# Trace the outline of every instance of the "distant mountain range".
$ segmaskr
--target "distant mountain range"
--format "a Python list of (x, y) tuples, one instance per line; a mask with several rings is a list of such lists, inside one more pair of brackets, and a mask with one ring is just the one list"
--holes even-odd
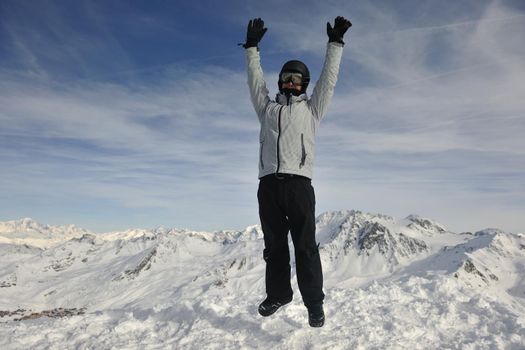
[[(265, 334), (258, 326), (272, 319), (257, 320), (256, 305), (264, 296), (263, 234), (259, 225), (250, 226), (243, 231), (202, 232), (177, 229), (132, 229), (120, 232), (96, 234), (74, 226), (49, 226), (27, 218), (15, 221), (0, 222), (0, 322), (4, 322), (0, 334), (15, 342), (14, 333), (22, 319), (42, 319), (37, 324), (41, 332), (54, 333), (53, 326), (62, 316), (83, 318), (115, 328), (129, 312), (133, 320), (150, 320), (152, 327), (168, 327), (165, 336), (182, 348), (190, 334), (196, 348), (207, 345), (205, 341), (194, 335), (194, 331), (216, 334), (232, 331), (265, 339)], [(523, 345), (525, 330), (520, 326), (525, 318), (525, 236), (489, 229), (473, 233), (454, 233), (435, 221), (413, 215), (399, 221), (386, 215), (353, 211), (323, 212), (316, 220), (317, 232), (325, 278), (326, 299), (329, 322), (325, 328), (334, 332), (330, 340), (345, 339), (340, 325), (352, 326), (355, 315), (369, 316), (377, 312), (366, 307), (381, 307), (400, 323), (406, 325), (421, 316), (416, 313), (431, 306), (435, 317), (449, 317), (448, 302), (466, 308), (480, 320), (476, 327), (502, 321), (505, 329), (499, 331), (509, 346)], [(300, 328), (304, 312), (294, 276), (295, 299), (289, 314), (280, 311), (273, 319), (291, 323)], [(432, 345), (462, 344), (457, 333), (444, 333)], [(352, 309), (352, 317), (340, 311), (359, 304), (362, 311)], [(194, 325), (185, 335), (174, 330), (189, 324)], [(79, 331), (79, 325), (68, 323), (64, 326), (72, 332)], [(484, 300), (478, 305), (463, 305), (463, 300)], [(489, 316), (482, 303), (498, 308)], [(518, 334), (518, 339), (503, 333), (509, 329)], [(403, 319), (403, 313), (415, 312), (411, 319)], [(217, 336), (228, 347), (234, 343)], [(239, 315), (240, 323), (230, 319), (231, 315)], [(131, 327), (125, 334), (134, 339)], [(391, 310), (390, 301), (400, 308)], [(363, 326), (373, 320), (361, 319)], [(162, 337), (158, 328), (155, 335)], [(471, 331), (464, 329), (463, 336)]]

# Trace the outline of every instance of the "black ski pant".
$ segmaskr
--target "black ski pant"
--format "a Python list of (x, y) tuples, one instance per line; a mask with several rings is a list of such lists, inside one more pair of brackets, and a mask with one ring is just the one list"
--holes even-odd
[(293, 175), (289, 175), (281, 179), (272, 174), (260, 179), (258, 192), (259, 214), (264, 236), (265, 248), (263, 254), (266, 265), (266, 291), (268, 298), (279, 300), (290, 299), (293, 294), (290, 281), (291, 274), (290, 257), (288, 242), (288, 233), (290, 230), (295, 252), (297, 280), (304, 304), (308, 307), (315, 305), (322, 304), (324, 298), (322, 269), (318, 246), (315, 240), (315, 194), (309, 178)]

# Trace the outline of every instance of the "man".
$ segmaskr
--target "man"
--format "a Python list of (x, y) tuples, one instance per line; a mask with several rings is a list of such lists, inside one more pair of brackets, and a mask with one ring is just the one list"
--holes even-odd
[(288, 232), (290, 230), (295, 251), (297, 278), (304, 305), (308, 308), (309, 324), (313, 327), (323, 327), (325, 319), (323, 305), (324, 295), (322, 270), (318, 247), (315, 238), (315, 195), (311, 182), (314, 159), (314, 139), (317, 128), (326, 111), (335, 87), (344, 43), (343, 36), (352, 23), (342, 17), (336, 17), (333, 27), (327, 22), (327, 33), (329, 38), (323, 70), (310, 98), (305, 94), (311, 77), (306, 65), (300, 61), (294, 60), (286, 62), (281, 69), (278, 85), (279, 93), (274, 101), (269, 98), (261, 67), (258, 44), (266, 32), (263, 21), (259, 18), (249, 21), (246, 39), (245, 48), (247, 60), (248, 82), (252, 102), (261, 125), (260, 133), (259, 184), (258, 195), (260, 219), (264, 235), (265, 248), (263, 254), (266, 265), (266, 289), (267, 297), (260, 305), (258, 311), (263, 316), (269, 316), (274, 313), (282, 306), (292, 301), (293, 293), (290, 282), (290, 257), (288, 243)]

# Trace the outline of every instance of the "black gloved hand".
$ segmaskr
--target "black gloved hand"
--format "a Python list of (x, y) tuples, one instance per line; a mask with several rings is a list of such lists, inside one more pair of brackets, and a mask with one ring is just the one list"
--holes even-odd
[(352, 23), (343, 17), (339, 16), (335, 18), (334, 27), (331, 26), (330, 22), (327, 22), (327, 33), (329, 37), (329, 42), (336, 42), (340, 43), (344, 45), (343, 37), (346, 32), (352, 25)]
[(243, 46), (245, 48), (254, 47), (258, 47), (258, 44), (264, 35), (268, 28), (264, 28), (264, 21), (260, 18), (256, 18), (249, 21), (247, 29), (246, 42)]

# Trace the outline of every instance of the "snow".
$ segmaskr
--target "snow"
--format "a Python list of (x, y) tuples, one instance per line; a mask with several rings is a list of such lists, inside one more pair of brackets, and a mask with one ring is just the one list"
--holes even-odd
[(0, 222), (0, 243), (27, 244), (37, 247), (49, 247), (75, 237), (80, 237), (85, 234), (91, 234), (88, 230), (76, 227), (75, 225), (59, 226), (43, 225), (30, 218), (24, 218), (19, 220)]
[(399, 221), (387, 215), (364, 213), (355, 210), (324, 213), (317, 218), (317, 232), (325, 278), (325, 310), (328, 322), (320, 329), (309, 327), (295, 277), (291, 280), (295, 293), (293, 302), (266, 319), (258, 315), (257, 306), (264, 297), (263, 233), (257, 224), (242, 231), (199, 232), (172, 228), (140, 229), (98, 234), (72, 226), (49, 226), (27, 219), (0, 223), (0, 349), (89, 349), (93, 348), (136, 349), (268, 349), (367, 349), (400, 348), (525, 349), (525, 236), (490, 228), (476, 233), (453, 233), (437, 222), (413, 214)]

